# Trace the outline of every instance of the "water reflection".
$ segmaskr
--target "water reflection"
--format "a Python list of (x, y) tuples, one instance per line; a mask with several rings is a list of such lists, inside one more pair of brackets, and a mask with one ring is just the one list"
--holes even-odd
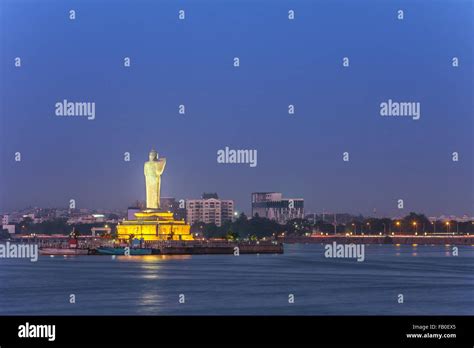
[(138, 298), (138, 302), (140, 306), (151, 307), (156, 308), (159, 304), (163, 302), (163, 300), (161, 296), (154, 292), (143, 292)]
[(154, 263), (169, 260), (186, 260), (191, 259), (192, 255), (155, 255), (129, 256), (121, 255), (116, 257), (116, 260), (121, 261), (131, 262), (148, 263)]

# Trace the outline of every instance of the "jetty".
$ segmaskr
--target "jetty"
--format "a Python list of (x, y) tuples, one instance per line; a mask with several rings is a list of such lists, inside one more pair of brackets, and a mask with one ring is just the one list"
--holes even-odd
[(124, 255), (127, 249), (130, 256), (141, 255), (198, 255), (221, 254), (282, 254), (284, 251), (283, 243), (275, 240), (259, 241), (238, 241), (216, 240), (205, 240), (179, 241), (172, 240), (166, 241), (144, 241), (139, 244), (135, 244), (119, 243), (113, 240), (107, 238), (91, 236), (79, 236), (73, 239), (66, 235), (17, 235), (13, 238), (16, 242), (28, 244), (38, 244), (41, 255)]
[(272, 241), (243, 242), (221, 241), (203, 241), (181, 242), (171, 241), (173, 242), (160, 242), (151, 244), (152, 254), (175, 255), (198, 254), (251, 254), (281, 254), (284, 252), (283, 243)]

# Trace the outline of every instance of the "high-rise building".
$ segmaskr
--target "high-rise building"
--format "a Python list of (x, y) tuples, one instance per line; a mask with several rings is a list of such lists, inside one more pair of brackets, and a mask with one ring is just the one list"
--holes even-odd
[(283, 198), (282, 193), (274, 192), (257, 192), (252, 194), (252, 218), (256, 215), (273, 220), (281, 224), (285, 224), (287, 221), (298, 218), (304, 219), (304, 199), (300, 198)]
[(223, 223), (227, 221), (232, 221), (234, 210), (234, 202), (231, 200), (219, 200), (217, 194), (203, 194), (202, 199), (190, 200), (186, 200), (186, 218), (188, 223), (192, 225), (197, 222), (212, 223), (218, 226), (222, 226)]

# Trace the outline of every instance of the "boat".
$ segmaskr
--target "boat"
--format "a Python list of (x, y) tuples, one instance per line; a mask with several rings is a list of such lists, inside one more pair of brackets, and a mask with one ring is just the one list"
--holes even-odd
[(90, 250), (87, 248), (79, 248), (79, 244), (77, 239), (78, 235), (74, 228), (70, 235), (70, 239), (68, 241), (68, 247), (43, 247), (38, 250), (41, 255), (57, 255), (61, 256), (74, 255), (86, 255), (90, 254)]
[(129, 251), (129, 255), (137, 256), (140, 255), (151, 255), (152, 253), (152, 249), (138, 248), (128, 248), (128, 250), (125, 249), (127, 248), (121, 247), (100, 247), (96, 249), (96, 252), (101, 255), (127, 255), (125, 251)]

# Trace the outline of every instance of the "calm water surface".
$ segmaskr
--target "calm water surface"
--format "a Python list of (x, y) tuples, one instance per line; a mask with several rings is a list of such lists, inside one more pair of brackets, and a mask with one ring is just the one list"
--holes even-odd
[[(343, 259), (324, 259), (324, 246), (319, 244), (305, 245), (285, 245), (285, 255), (219, 255), (116, 257), (106, 256), (42, 257), (35, 263), (25, 260), (0, 259), (0, 315), (27, 314), (91, 315), (102, 314), (172, 315), (189, 314), (218, 315), (222, 314), (337, 315), (375, 314), (380, 315), (402, 314), (413, 315), (474, 315), (474, 246), (459, 246), (459, 257), (450, 256), (451, 246), (419, 246), (365, 245), (365, 262)], [(295, 294), (295, 304), (288, 304), (288, 294)], [(397, 294), (404, 294), (404, 304), (397, 303)], [(69, 304), (70, 293), (76, 295), (76, 304)], [(185, 294), (185, 304), (178, 303), (179, 294)]]

